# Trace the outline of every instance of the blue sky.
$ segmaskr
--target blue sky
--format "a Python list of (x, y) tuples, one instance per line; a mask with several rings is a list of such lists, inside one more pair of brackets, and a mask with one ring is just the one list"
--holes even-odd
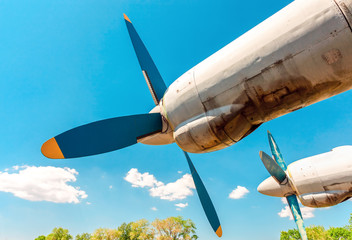
[[(171, 201), (150, 195), (149, 187), (135, 187), (124, 179), (132, 168), (150, 179), (166, 184), (175, 182), (188, 173), (188, 167), (181, 150), (175, 144), (163, 146), (150, 146), (139, 144), (117, 151), (97, 156), (66, 160), (49, 160), (41, 154), (40, 147), (46, 140), (64, 131), (82, 124), (111, 117), (148, 112), (154, 105), (133, 50), (123, 18), (123, 12), (128, 15), (145, 43), (167, 85), (171, 83), (187, 70), (291, 2), (286, 0), (250, 1), (185, 1), (93, 0), (83, 1), (53, 0), (17, 1), (0, 1), (0, 120), (1, 124), (0, 153), (0, 239), (33, 239), (39, 235), (49, 233), (55, 227), (68, 228), (73, 235), (103, 227), (115, 228), (122, 223), (145, 218), (151, 221), (157, 218), (180, 215), (193, 220), (197, 226), (200, 239), (208, 240), (216, 238), (207, 221), (195, 192), (185, 198)], [(268, 175), (258, 156), (260, 150), (270, 152), (265, 131), (270, 130), (278, 142), (287, 163), (303, 158), (328, 151), (337, 146), (351, 145), (352, 125), (352, 92), (347, 92), (264, 124), (256, 131), (236, 145), (214, 153), (190, 155), (209, 192), (218, 212), (224, 233), (222, 239), (259, 239), (266, 240), (279, 239), (280, 231), (295, 227), (294, 222), (277, 214), (286, 207), (279, 198), (272, 198), (257, 193), (256, 188)], [(335, 207), (312, 211), (314, 217), (306, 220), (306, 225), (341, 226), (347, 223), (352, 203), (348, 201)], [(238, 186), (245, 186), (250, 192), (240, 199), (230, 199), (229, 194)], [(60, 200), (54, 191), (61, 191), (67, 197)], [(179, 211), (175, 205), (180, 203), (189, 205)]]

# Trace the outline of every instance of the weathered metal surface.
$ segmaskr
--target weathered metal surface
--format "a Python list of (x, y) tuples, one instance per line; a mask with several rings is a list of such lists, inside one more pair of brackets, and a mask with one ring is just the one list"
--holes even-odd
[(159, 100), (156, 93), (154, 87), (153, 89), (153, 85), (152, 85), (149, 77), (146, 71), (144, 70), (142, 70), (142, 72), (148, 87), (151, 94), (154, 102), (156, 106), (157, 105), (159, 104)]
[(350, 29), (352, 25), (352, 0), (334, 0), (337, 5), (340, 9), (349, 25)]
[[(137, 142), (149, 145), (161, 145), (170, 144), (174, 142), (173, 133), (173, 131), (169, 125), (168, 122), (164, 116), (162, 116), (162, 131), (160, 132), (154, 133), (141, 137), (137, 139)], [(152, 109), (149, 113), (160, 113), (160, 106), (158, 105)]]
[(293, 194), (297, 195), (303, 205), (310, 207), (326, 207), (335, 205), (340, 203), (351, 197), (352, 197), (352, 146), (343, 146), (341, 147), (335, 148), (330, 152), (303, 159), (295, 162), (289, 165), (287, 171), (289, 178), (287, 183), (278, 184), (272, 176), (263, 181), (258, 187), (258, 191), (266, 195), (278, 197), (285, 197)]
[(161, 106), (163, 114), (172, 128), (175, 140), (183, 150), (196, 153), (207, 152), (224, 148), (239, 141), (257, 128), (262, 123), (325, 99), (352, 88), (352, 34), (349, 23), (352, 0), (297, 0), (208, 58), (183, 75), (173, 83), (165, 94)]
[(352, 196), (352, 146), (342, 146), (334, 149), (330, 152), (318, 155), (295, 162), (289, 165), (288, 170), (296, 190), (299, 198), (303, 205), (311, 207), (323, 207), (332, 206), (337, 204)]

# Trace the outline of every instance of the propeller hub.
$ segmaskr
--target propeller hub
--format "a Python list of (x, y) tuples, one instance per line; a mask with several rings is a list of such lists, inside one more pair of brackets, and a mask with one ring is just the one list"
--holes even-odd
[(287, 179), (281, 184), (278, 183), (273, 177), (269, 177), (260, 184), (257, 189), (258, 191), (259, 192), (265, 195), (277, 197), (284, 197), (293, 194), (294, 191), (292, 189)]

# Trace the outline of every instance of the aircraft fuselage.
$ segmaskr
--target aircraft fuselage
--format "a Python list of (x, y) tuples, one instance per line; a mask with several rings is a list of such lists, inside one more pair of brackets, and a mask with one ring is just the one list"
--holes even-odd
[(260, 124), (296, 110), (336, 95), (352, 88), (352, 33), (351, 29), (352, 17), (352, 0), (333, 1), (329, 0), (297, 0), (194, 67), (181, 76), (169, 87), (160, 104), (160, 111), (167, 123), (165, 134), (171, 136), (182, 149), (188, 152), (197, 153), (215, 151), (229, 146), (239, 141), (257, 128)]

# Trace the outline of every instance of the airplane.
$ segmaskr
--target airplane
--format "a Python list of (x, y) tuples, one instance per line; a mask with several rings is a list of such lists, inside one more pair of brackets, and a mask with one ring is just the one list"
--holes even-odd
[(265, 180), (259, 185), (257, 190), (261, 193), (269, 196), (280, 197), (285, 197), (288, 203), (302, 239), (303, 240), (308, 240), (305, 229), (302, 216), (298, 202), (297, 197), (304, 206), (315, 208), (329, 207), (336, 205), (345, 201), (352, 197), (352, 146), (341, 146), (333, 149), (329, 152), (302, 159), (294, 162), (287, 166), (283, 158), (279, 148), (271, 133), (268, 131), (268, 137), (273, 158), (264, 152), (260, 151), (260, 158), (271, 176)]
[(280, 11), (183, 74), (168, 87), (164, 82), (148, 51), (128, 17), (124, 15), (126, 25), (144, 77), (156, 106), (148, 113), (113, 118), (99, 121), (77, 127), (53, 137), (44, 143), (41, 150), (44, 156), (57, 159), (82, 157), (114, 151), (138, 143), (157, 145), (176, 143), (184, 152), (188, 161), (200, 200), (210, 223), (219, 237), (222, 233), (221, 226), (212, 203), (187, 153), (202, 153), (215, 151), (231, 146), (250, 134), (263, 123), (348, 90), (352, 89), (352, 43), (351, 18), (352, 0), (296, 0)]

